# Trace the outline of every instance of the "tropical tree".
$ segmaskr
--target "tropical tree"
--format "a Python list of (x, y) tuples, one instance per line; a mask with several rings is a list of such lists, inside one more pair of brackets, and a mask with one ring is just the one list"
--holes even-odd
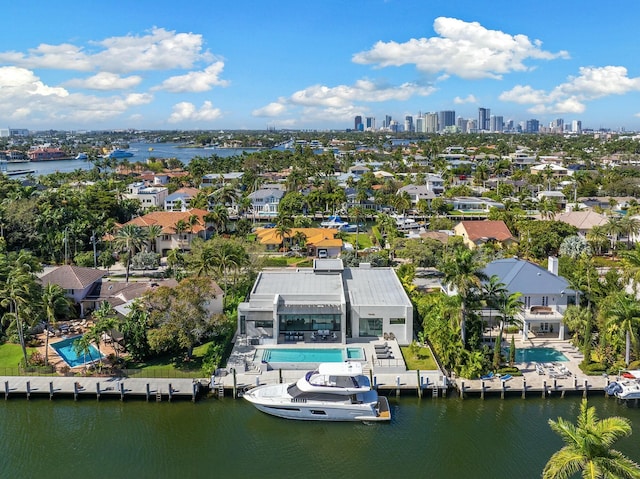
[(545, 466), (542, 475), (543, 479), (567, 479), (579, 473), (585, 478), (595, 479), (618, 478), (640, 478), (640, 465), (628, 458), (620, 452), (611, 448), (617, 439), (631, 435), (632, 431), (631, 425), (628, 419), (620, 417), (612, 417), (600, 420), (597, 416), (594, 407), (588, 407), (587, 399), (583, 399), (581, 405), (576, 425), (562, 418), (548, 421), (552, 430), (561, 436), (566, 445), (553, 454)]
[(45, 365), (48, 365), (48, 355), (49, 333), (48, 329), (49, 325), (55, 326), (59, 317), (68, 315), (71, 309), (71, 302), (63, 288), (57, 284), (52, 283), (48, 283), (43, 287), (42, 294), (42, 300), (45, 316)]
[(452, 293), (458, 294), (461, 298), (460, 321), (461, 336), (463, 343), (466, 343), (466, 334), (465, 325), (468, 307), (472, 299), (472, 295), (482, 289), (482, 281), (487, 279), (486, 274), (481, 270), (484, 266), (483, 262), (474, 251), (462, 247), (458, 247), (444, 256), (439, 270), (444, 274), (443, 283), (447, 285)]
[(608, 320), (609, 329), (613, 331), (618, 331), (625, 336), (625, 363), (628, 365), (630, 361), (631, 346), (633, 345), (634, 350), (638, 351), (638, 329), (640, 326), (640, 303), (632, 296), (625, 292), (619, 292), (613, 299), (613, 304), (609, 305), (608, 309), (606, 310), (605, 315)]
[(163, 233), (163, 229), (161, 225), (154, 224), (146, 227), (145, 235), (148, 242), (149, 251), (156, 252), (157, 248), (157, 240)]
[(587, 240), (594, 250), (598, 251), (598, 255), (601, 255), (603, 248), (609, 244), (609, 236), (605, 225), (596, 225), (587, 233), (586, 238)]
[(278, 236), (281, 240), (283, 245), (283, 249), (286, 250), (287, 246), (286, 245), (286, 238), (290, 237), (292, 229), (288, 218), (281, 217), (279, 218), (275, 227), (276, 236)]
[(515, 325), (520, 323), (516, 315), (522, 311), (523, 303), (520, 299), (523, 293), (516, 292), (509, 294), (506, 292), (502, 292), (498, 297), (496, 302), (498, 313), (497, 317), (500, 321), (501, 325), (500, 329), (502, 334), (504, 330), (505, 326)]
[(126, 224), (116, 232), (114, 241), (115, 248), (121, 252), (126, 252), (127, 256), (126, 265), (125, 282), (128, 282), (131, 262), (131, 259), (135, 252), (142, 249), (144, 245), (146, 236), (144, 230), (139, 226), (132, 224)]
[(351, 218), (355, 221), (356, 225), (356, 246), (355, 244), (356, 252), (359, 248), (359, 244), (358, 240), (359, 236), (360, 222), (362, 219), (364, 214), (363, 209), (359, 206), (355, 206), (350, 209), (348, 213)]
[(637, 217), (627, 214), (620, 219), (620, 228), (622, 232), (627, 238), (627, 245), (630, 246), (632, 241), (633, 237), (637, 236), (640, 231), (640, 221)]

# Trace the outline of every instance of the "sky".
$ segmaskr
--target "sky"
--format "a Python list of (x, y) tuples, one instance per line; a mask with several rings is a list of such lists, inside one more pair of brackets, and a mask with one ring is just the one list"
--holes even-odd
[(536, 118), (543, 126), (560, 117), (567, 123), (580, 119), (583, 128), (640, 131), (640, 44), (636, 36), (640, 7), (637, 0), (620, 0), (610, 5), (599, 1), (566, 1), (368, 0), (247, 1), (189, 0), (112, 0), (108, 2), (65, 0), (31, 0), (3, 4), (3, 25), (0, 31), (0, 128), (79, 130), (125, 129), (174, 130), (290, 129), (313, 130), (354, 128), (354, 116), (375, 117), (379, 127), (387, 114), (403, 124), (405, 116), (454, 109), (457, 117), (477, 119), (479, 106), (516, 123)]

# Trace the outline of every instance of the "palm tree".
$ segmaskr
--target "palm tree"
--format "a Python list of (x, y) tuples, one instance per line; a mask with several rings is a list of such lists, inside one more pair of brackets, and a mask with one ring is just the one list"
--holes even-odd
[(598, 255), (602, 255), (602, 250), (604, 246), (608, 245), (609, 241), (609, 238), (606, 226), (602, 225), (596, 225), (587, 233), (586, 238), (591, 245), (594, 250), (598, 251)]
[(162, 226), (158, 225), (151, 225), (146, 228), (145, 235), (148, 242), (149, 250), (156, 253), (157, 247), (157, 238), (162, 237), (163, 230)]
[(482, 270), (484, 263), (475, 252), (462, 247), (460, 247), (445, 255), (443, 258), (440, 269), (444, 275), (442, 282), (452, 289), (460, 296), (462, 301), (460, 313), (460, 325), (462, 341), (466, 343), (466, 331), (465, 325), (467, 309), (474, 291), (480, 291), (482, 287), (482, 281), (487, 279), (486, 275)]
[(618, 330), (625, 335), (625, 362), (628, 366), (630, 362), (630, 357), (631, 345), (633, 344), (635, 350), (638, 350), (638, 342), (637, 331), (640, 324), (640, 303), (632, 296), (624, 292), (616, 294), (613, 304), (608, 309), (605, 314), (609, 325), (614, 331)]
[(635, 292), (640, 281), (640, 243), (638, 243), (633, 250), (627, 251), (622, 251), (620, 255), (621, 259), (624, 281), (630, 281)]
[(632, 237), (635, 237), (640, 231), (640, 220), (637, 218), (628, 214), (620, 218), (620, 227), (622, 231), (627, 237), (627, 245), (630, 246), (631, 245)]
[(614, 478), (640, 478), (640, 465), (625, 456), (611, 447), (618, 438), (631, 435), (632, 429), (629, 419), (618, 417), (612, 417), (600, 420), (597, 416), (594, 407), (589, 408), (585, 398), (581, 405), (576, 425), (561, 418), (555, 421), (550, 419), (549, 424), (552, 430), (561, 436), (566, 445), (551, 456), (544, 469), (542, 475), (543, 479), (568, 479), (580, 471), (583, 478), (597, 479)]
[(286, 218), (279, 218), (277, 223), (275, 227), (276, 235), (282, 240), (283, 248), (286, 251), (286, 244), (285, 239), (289, 237), (291, 233), (292, 229), (290, 225), (290, 221)]
[(610, 236), (611, 240), (611, 246), (615, 255), (616, 246), (619, 235), (623, 233), (623, 226), (621, 222), (621, 218), (617, 216), (611, 216), (605, 226), (605, 227)]
[(359, 206), (353, 206), (349, 211), (349, 216), (353, 218), (356, 224), (356, 243), (355, 247), (357, 252), (359, 248), (359, 240), (358, 242), (359, 234), (359, 230), (360, 222), (363, 216), (363, 209)]
[(497, 299), (498, 318), (501, 323), (501, 333), (503, 333), (506, 325), (511, 326), (520, 322), (516, 317), (517, 314), (522, 311), (523, 304), (520, 298), (523, 293), (517, 292), (509, 294), (506, 292), (502, 292)]
[(183, 219), (179, 219), (172, 227), (172, 228), (178, 237), (178, 240), (182, 251), (184, 252), (184, 243), (182, 239), (180, 237), (181, 234), (186, 232), (189, 228), (189, 226), (188, 222)]
[(132, 256), (138, 250), (142, 249), (145, 241), (145, 232), (141, 227), (133, 224), (125, 224), (116, 234), (114, 242), (117, 250), (126, 252), (127, 256), (125, 282), (128, 282), (129, 278), (129, 274)]
[(59, 284), (49, 283), (44, 286), (42, 293), (42, 301), (44, 309), (46, 321), (45, 334), (45, 365), (48, 365), (48, 347), (49, 341), (48, 326), (51, 325), (56, 326), (58, 316), (65, 316), (70, 312), (71, 306), (71, 300), (66, 296), (66, 292)]
[[(482, 286), (483, 294), (483, 299), (490, 313), (494, 310), (498, 310), (498, 298), (503, 294), (508, 292), (505, 284), (501, 282), (500, 278), (496, 275), (492, 275)], [(491, 327), (493, 327), (492, 317), (490, 316)]]

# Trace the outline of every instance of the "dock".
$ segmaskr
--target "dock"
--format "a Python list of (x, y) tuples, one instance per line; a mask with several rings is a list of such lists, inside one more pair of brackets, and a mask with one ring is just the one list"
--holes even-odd
[(195, 402), (201, 391), (201, 382), (188, 378), (139, 378), (97, 377), (19, 376), (0, 376), (0, 384), (5, 400), (17, 398), (47, 397), (52, 400), (57, 397), (70, 397), (76, 400), (83, 398), (90, 398), (98, 400), (105, 398), (119, 399), (123, 401), (127, 398), (143, 398), (149, 401), (159, 402), (177, 399), (188, 399)]

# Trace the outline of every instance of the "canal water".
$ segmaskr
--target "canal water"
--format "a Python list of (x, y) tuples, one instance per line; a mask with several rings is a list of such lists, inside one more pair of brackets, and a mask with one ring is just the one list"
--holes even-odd
[[(0, 477), (128, 478), (258, 477), (263, 478), (394, 478), (398, 477), (461, 478), (538, 478), (550, 455), (562, 446), (560, 438), (551, 431), (546, 421), (560, 416), (575, 421), (581, 398), (522, 399), (518, 398), (461, 399), (392, 397), (393, 421), (389, 424), (298, 422), (275, 418), (259, 412), (244, 400), (206, 398), (197, 402), (149, 403), (141, 401), (93, 400), (39, 399), (26, 400), (15, 398), (0, 402)], [(620, 415), (631, 419), (635, 435), (618, 443), (615, 447), (640, 462), (640, 409), (597, 396), (589, 400), (601, 417)]]

